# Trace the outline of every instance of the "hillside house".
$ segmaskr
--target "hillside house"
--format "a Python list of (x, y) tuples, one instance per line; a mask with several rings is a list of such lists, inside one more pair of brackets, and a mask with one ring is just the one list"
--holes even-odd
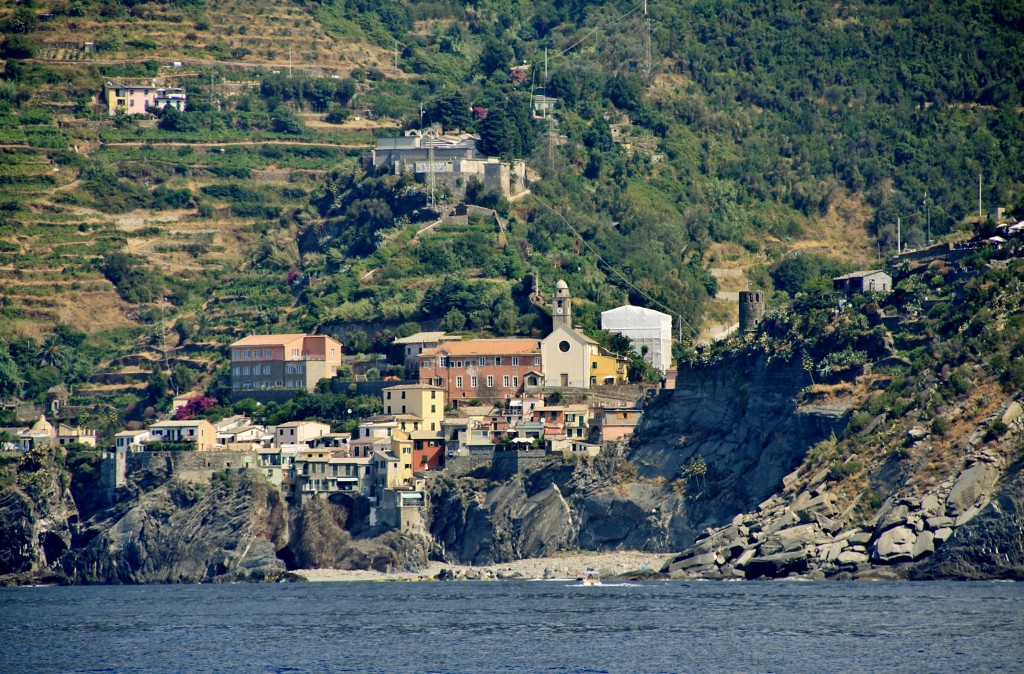
[(407, 130), (404, 136), (377, 139), (375, 149), (371, 152), (370, 161), (373, 168), (379, 170), (387, 168), (396, 175), (412, 173), (419, 182), (448, 187), (453, 194), (464, 195), (466, 183), (473, 179), (479, 180), (486, 189), (496, 191), (506, 197), (524, 192), (527, 183), (525, 162), (518, 160), (507, 162), (495, 157), (486, 157), (477, 150), (478, 137), (469, 134), (445, 135), (435, 128), (428, 130)]
[(331, 433), (331, 428), (329, 424), (312, 421), (293, 421), (278, 425), (274, 430), (274, 443), (279, 446), (303, 444), (307, 446), (316, 439)]
[(312, 392), (320, 379), (334, 377), (342, 362), (342, 345), (328, 335), (282, 334), (278, 335), (252, 335), (235, 342), (230, 346), (231, 364), (231, 385), (233, 390), (296, 389)]
[(892, 277), (884, 271), (871, 270), (853, 272), (848, 274), (833, 278), (833, 286), (834, 290), (841, 292), (847, 296), (869, 292), (881, 292), (886, 293), (892, 290)]
[(107, 106), (109, 116), (115, 116), (119, 111), (131, 115), (140, 115), (147, 114), (149, 108), (163, 109), (167, 107), (173, 107), (179, 111), (185, 111), (187, 102), (187, 94), (184, 88), (166, 87), (157, 87), (155, 79), (146, 84), (125, 81), (119, 82), (109, 81), (105, 83), (103, 96)]
[(196, 451), (211, 451), (218, 449), (216, 441), (216, 428), (207, 420), (168, 420), (152, 424), (149, 428), (150, 438), (148, 442), (179, 443), (193, 443)]
[(2, 429), (15, 439), (6, 443), (11, 448), (26, 452), (38, 447), (53, 446), (63, 446), (75, 443), (96, 447), (96, 435), (95, 431), (62, 423), (55, 426), (46, 419), (45, 415), (41, 415), (39, 419), (30, 427), (10, 428)]

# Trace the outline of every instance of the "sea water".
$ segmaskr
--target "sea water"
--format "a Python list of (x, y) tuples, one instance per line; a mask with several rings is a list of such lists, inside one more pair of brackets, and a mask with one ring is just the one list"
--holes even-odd
[(362, 582), (328, 583), (0, 588), (0, 672), (459, 672), (629, 672), (1024, 672), (1024, 585), (1010, 583), (656, 582), (590, 587), (550, 582), (505, 581), (436, 583)]

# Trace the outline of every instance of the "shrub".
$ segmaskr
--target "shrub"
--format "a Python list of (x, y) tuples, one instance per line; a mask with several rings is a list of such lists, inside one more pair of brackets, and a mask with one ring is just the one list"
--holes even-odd
[(950, 429), (951, 425), (949, 421), (942, 417), (937, 417), (932, 421), (931, 428), (932, 435), (944, 436)]

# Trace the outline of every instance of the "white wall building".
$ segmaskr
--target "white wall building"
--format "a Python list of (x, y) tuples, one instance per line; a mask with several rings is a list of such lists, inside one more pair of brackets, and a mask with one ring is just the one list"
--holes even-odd
[(630, 339), (636, 352), (642, 355), (643, 347), (647, 347), (646, 360), (662, 372), (672, 368), (672, 321), (669, 315), (653, 310), (635, 306), (626, 305), (601, 313), (601, 328), (609, 332), (620, 334)]

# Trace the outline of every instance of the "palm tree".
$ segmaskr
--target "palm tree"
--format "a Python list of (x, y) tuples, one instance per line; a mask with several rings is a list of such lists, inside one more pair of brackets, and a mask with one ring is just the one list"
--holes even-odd
[(55, 334), (51, 334), (44, 342), (39, 353), (39, 363), (41, 367), (45, 367), (49, 366), (58, 369), (63, 368), (67, 363), (69, 355), (65, 347)]

